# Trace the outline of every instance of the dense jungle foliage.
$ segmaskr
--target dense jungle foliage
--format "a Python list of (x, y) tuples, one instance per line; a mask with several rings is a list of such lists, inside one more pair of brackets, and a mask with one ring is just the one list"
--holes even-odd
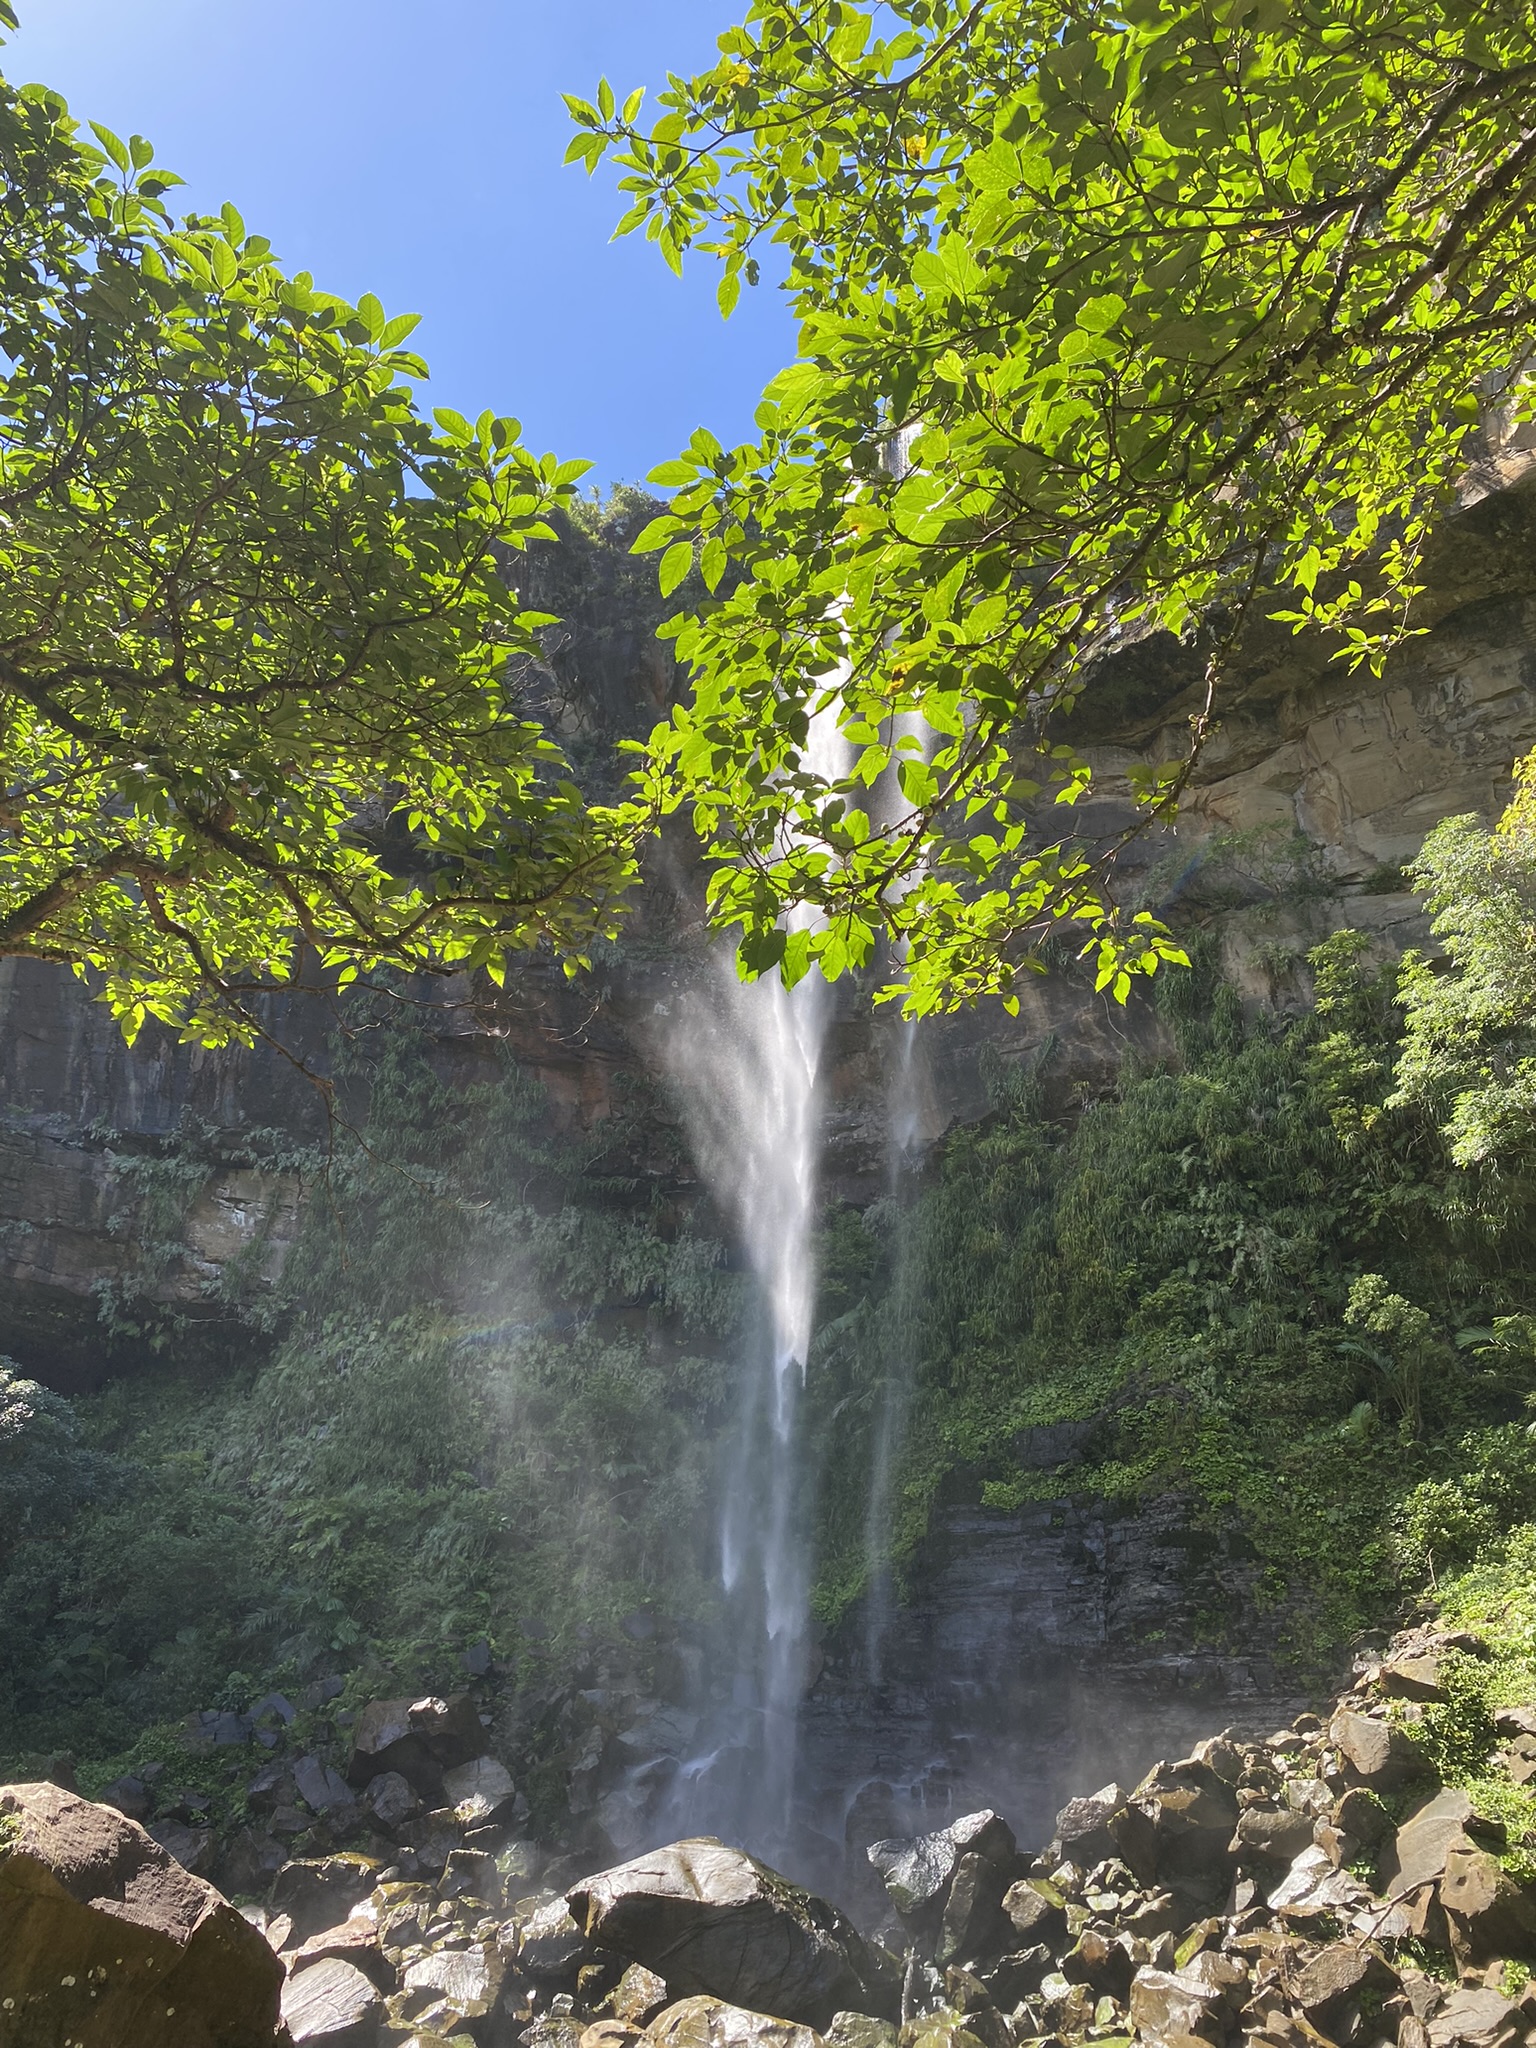
[[(820, 1616), (835, 1624), (886, 1560), (910, 1575), (936, 1503), (976, 1498), (1000, 1508), (1079, 1491), (1127, 1503), (1171, 1492), (1240, 1565), (1283, 1653), (1316, 1670), (1348, 1632), (1461, 1572), (1528, 1590), (1529, 1562), (1501, 1547), (1536, 1516), (1536, 1443), (1531, 1436), (1533, 1125), (1524, 1108), (1532, 1007), (1511, 974), (1526, 955), (1535, 865), (1530, 780), (1497, 833), (1460, 819), (1438, 828), (1412, 877), (1436, 915), (1441, 960), (1380, 961), (1360, 934), (1340, 930), (1311, 952), (1312, 999), (1290, 1015), (1245, 1011), (1208, 945), (1158, 992), (1169, 1057), (1127, 1069), (1113, 1095), (1063, 1111), (1037, 1068), (991, 1067), (992, 1114), (950, 1139), (884, 1201), (826, 1212), (808, 1402), (819, 1447)], [(751, 1298), (692, 1179), (672, 1106), (635, 1088), (584, 1140), (552, 1137), (543, 1088), (498, 1053), (474, 1088), (444, 1079), (430, 1033), (395, 1019), (354, 1030), (338, 1076), (368, 1110), (317, 1181), (275, 1296), (236, 1274), (222, 1322), (159, 1325), (130, 1286), (102, 1304), (117, 1328), (164, 1347), (160, 1361), (72, 1404), (5, 1374), (0, 1398), (0, 1767), (23, 1768), (64, 1747), (101, 1770), (190, 1711), (342, 1674), (351, 1694), (451, 1679), (465, 1646), (485, 1637), (522, 1684), (575, 1676), (640, 1608), (707, 1639), (717, 1600), (711, 1534), (734, 1378), (745, 1358)], [(208, 1134), (189, 1130), (163, 1160), (135, 1162), (149, 1281), (212, 1166)], [(1038, 1470), (1022, 1431), (1079, 1422), (1082, 1462)], [(1271, 860), (1294, 900), (1316, 879)], [(1215, 1642), (1237, 1616), (1214, 1608), (1200, 1623)], [(1222, 860), (1213, 858), (1203, 887), (1221, 902)], [(1228, 847), (1227, 880), (1253, 856)]]

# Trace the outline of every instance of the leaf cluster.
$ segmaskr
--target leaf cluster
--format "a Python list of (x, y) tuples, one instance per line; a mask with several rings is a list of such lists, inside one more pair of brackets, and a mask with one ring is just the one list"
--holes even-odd
[(714, 917), (739, 933), (744, 971), (840, 972), (896, 941), (890, 992), (919, 1014), (1008, 989), (1055, 929), (1075, 929), (1116, 995), (1179, 950), (1149, 914), (1118, 909), (1111, 881), (1121, 837), (1075, 839), (1069, 813), (1088, 779), (1067, 716), (1113, 649), (1152, 631), (1197, 637), (1207, 680), (1182, 758), (1148, 768), (1137, 791), (1142, 823), (1175, 804), (1207, 732), (1243, 625), (1261, 609), (1331, 638), (1341, 659), (1377, 665), (1410, 625), (1420, 545), (1472, 452), (1483, 401), (1521, 407), (1536, 274), (1536, 146), (1527, 129), (1534, 19), (1526, 0), (1422, 8), (1401, 0), (891, 0), (755, 0), (703, 73), (670, 79), (654, 121), (607, 89), (572, 105), (580, 161), (614, 160), (632, 204), (620, 231), (645, 230), (675, 264), (690, 247), (719, 259), (725, 310), (771, 248), (802, 318), (799, 357), (766, 391), (755, 441), (727, 450), (704, 432), (653, 477), (676, 494), (636, 546), (661, 551), (664, 590), (694, 564), (714, 596), (674, 622), (694, 692), (653, 739), (637, 785), (647, 806), (688, 806), (710, 851)]

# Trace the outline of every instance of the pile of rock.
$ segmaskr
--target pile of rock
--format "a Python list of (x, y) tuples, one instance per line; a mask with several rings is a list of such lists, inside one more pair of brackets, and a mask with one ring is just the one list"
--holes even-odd
[[(358, 1719), (347, 1794), (394, 1831), (392, 1861), (360, 1849), (286, 1861), (242, 1920), (131, 1821), (47, 1787), (14, 1788), (0, 1799), (0, 2037), (8, 2044), (138, 2040), (120, 2024), (125, 2001), (154, 1999), (157, 2044), (271, 2043), (278, 1977), (286, 2040), (342, 2048), (1017, 2048), (1138, 2041), (1176, 2048), (1536, 2048), (1536, 1891), (1512, 1872), (1503, 1831), (1426, 1773), (1411, 1723), (1445, 1692), (1446, 1658), (1480, 1654), (1472, 1637), (1401, 1637), (1325, 1721), (1310, 1714), (1265, 1739), (1217, 1735), (1125, 1790), (1114, 1784), (1064, 1807), (1045, 1850), (1025, 1856), (997, 1813), (974, 1813), (933, 1834), (869, 1848), (891, 1908), (878, 1940), (865, 1939), (844, 1915), (738, 1850), (710, 1840), (681, 1841), (581, 1879), (506, 1828), (516, 1797), (500, 1764), (476, 1755), (469, 1714), (447, 1702), (378, 1702)], [(1517, 1785), (1536, 1778), (1536, 1702), (1504, 1712), (1497, 1763)]]

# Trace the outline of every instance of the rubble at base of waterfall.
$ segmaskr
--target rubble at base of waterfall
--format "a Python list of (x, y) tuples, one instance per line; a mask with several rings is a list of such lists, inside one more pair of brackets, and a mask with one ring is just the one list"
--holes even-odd
[[(843, 1914), (732, 1847), (706, 1839), (671, 1844), (583, 1878), (517, 1836), (517, 1800), (506, 1768), (473, 1750), (478, 1724), (454, 1702), (378, 1702), (360, 1717), (351, 1775), (396, 1835), (395, 1859), (361, 1851), (289, 1860), (273, 1874), (264, 1903), (241, 1909), (282, 1970), (280, 2042), (342, 2048), (981, 2048), (1140, 2043), (1177, 2048), (1536, 2048), (1536, 1840), (1517, 1841), (1428, 1771), (1412, 1725), (1441, 1697), (1455, 1659), (1482, 1655), (1475, 1637), (1420, 1631), (1397, 1639), (1331, 1712), (1260, 1739), (1218, 1734), (1126, 1790), (1114, 1785), (1068, 1803), (1040, 1853), (1021, 1853), (1005, 1821), (985, 1811), (926, 1837), (874, 1844), (867, 1852), (889, 1900), (888, 1920), (865, 1939)], [(46, 2039), (47, 1986), (10, 1980), (15, 1902), (54, 1891), (38, 1836), (8, 1841), (0, 1791), (0, 2003), (20, 2048)], [(1503, 1710), (1492, 1768), (1516, 1786), (1536, 1778), (1536, 1702)], [(73, 1917), (48, 1958), (50, 1983), (95, 1906), (131, 1918), (128, 1906), (80, 1900), (83, 1880), (65, 1873)], [(162, 2021), (156, 2048), (199, 2048), (212, 2037)], [(134, 1820), (74, 1801), (144, 1841)], [(86, 2021), (70, 2037), (96, 2048)], [(424, 1807), (421, 1785), (445, 1802)]]

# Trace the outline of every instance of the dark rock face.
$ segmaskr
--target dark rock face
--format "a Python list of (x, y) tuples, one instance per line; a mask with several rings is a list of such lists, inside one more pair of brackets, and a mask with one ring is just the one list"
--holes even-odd
[(900, 1999), (895, 1965), (867, 1946), (854, 1927), (834, 1908), (795, 1887), (743, 1852), (708, 1839), (679, 1842), (585, 1880), (566, 1895), (572, 1915), (589, 1940), (639, 1962), (683, 1992), (706, 1995), (814, 2027), (826, 2026), (836, 2012), (851, 2005), (893, 2017)]
[[(1322, 645), (1264, 623), (1252, 636), (1175, 832), (1133, 846), (1121, 866), (1170, 860), (1169, 903), (1196, 886), (1212, 834), (1293, 834), (1325, 886), (1307, 911), (1283, 912), (1258, 953), (1228, 928), (1228, 966), (1256, 1005), (1297, 999), (1299, 978), (1275, 975), (1276, 946), (1303, 947), (1340, 923), (1357, 924), (1393, 947), (1423, 935), (1415, 902), (1387, 881), (1441, 817), (1469, 811), (1492, 818), (1508, 795), (1510, 764), (1536, 740), (1536, 486), (1512, 469), (1469, 484), (1467, 508), (1447, 525), (1425, 570), (1424, 637), (1405, 643), (1380, 679), (1345, 672)], [(120, 1157), (156, 1147), (189, 1118), (237, 1156), (242, 1136), (260, 1128), (316, 1139), (324, 1126), (320, 1096), (272, 1049), (212, 1054), (178, 1046), (152, 1025), (130, 1052), (109, 1016), (66, 972), (31, 963), (0, 963), (0, 1348), (54, 1388), (94, 1384), (107, 1362), (97, 1296), (134, 1278), (136, 1191)], [(545, 1085), (555, 1119), (587, 1126), (607, 1114), (622, 1075), (658, 1069), (657, 1037), (700, 974), (701, 930), (694, 883), (663, 858), (635, 930), (669, 942), (573, 985), (534, 971), (504, 996), (443, 1012), (443, 1065), (472, 1079), (494, 1032)], [(1017, 1019), (990, 1012), (932, 1023), (912, 1077), (911, 1141), (919, 1150), (988, 1107), (978, 1059), (985, 1047), (1006, 1063), (1029, 1061), (1053, 1044), (1045, 1085), (1064, 1103), (1111, 1086), (1128, 1049), (1159, 1050), (1160, 1026), (1143, 1004), (1123, 1010), (1067, 974), (1027, 978)], [(1095, 796), (1072, 814), (1089, 840), (1127, 821), (1127, 770), (1181, 752), (1202, 667), (1199, 652), (1154, 638), (1106, 661), (1065, 734), (1096, 762)], [(670, 662), (634, 623), (600, 617), (604, 603), (634, 603), (628, 583), (598, 580), (578, 588), (544, 694), (574, 730), (643, 730), (674, 687)], [(185, 1254), (147, 1281), (149, 1297), (195, 1315), (238, 1256), (270, 1281), (293, 1238), (300, 1188), (291, 1176), (215, 1161), (184, 1222)], [(858, 1201), (882, 1193), (889, 1159), (889, 1083), (899, 1026), (843, 986), (829, 1045), (823, 1182), (834, 1194)], [(294, 997), (271, 1010), (275, 1035), (323, 1073), (333, 1013), (319, 998)], [(1026, 1462), (1054, 1463), (1071, 1453), (1047, 1443), (1022, 1447)], [(455, 982), (442, 993), (461, 1006), (471, 992)]]
[(0, 1788), (0, 2036), (9, 2048), (56, 2048), (59, 2042), (76, 2039), (90, 2048), (140, 2041), (162, 2048), (272, 2048), (283, 1970), (264, 1939), (208, 1885), (185, 1870), (139, 1826), (113, 1810), (43, 1783)]
[(1250, 1610), (1251, 1568), (1216, 1544), (1193, 1552), (1177, 1500), (1165, 1500), (1135, 1516), (1114, 1517), (1100, 1505), (1065, 1500), (1012, 1512), (956, 1507), (939, 1517), (928, 1569), (912, 1600), (877, 1631), (870, 1615), (856, 1616), (829, 1646), (825, 1668), (802, 1709), (801, 1747), (808, 1876), (863, 1908), (873, 1901), (862, 1851), (879, 1837), (934, 1830), (990, 1801), (1004, 1811), (1022, 1840), (1041, 1835), (1084, 1774), (1135, 1783), (1155, 1756), (1178, 1751), (1215, 1722), (1272, 1727), (1299, 1707), (1263, 1658), (1193, 1650), (1194, 1617), (1201, 1605), (1219, 1602), (1240, 1641), (1260, 1638), (1242, 1619)]

